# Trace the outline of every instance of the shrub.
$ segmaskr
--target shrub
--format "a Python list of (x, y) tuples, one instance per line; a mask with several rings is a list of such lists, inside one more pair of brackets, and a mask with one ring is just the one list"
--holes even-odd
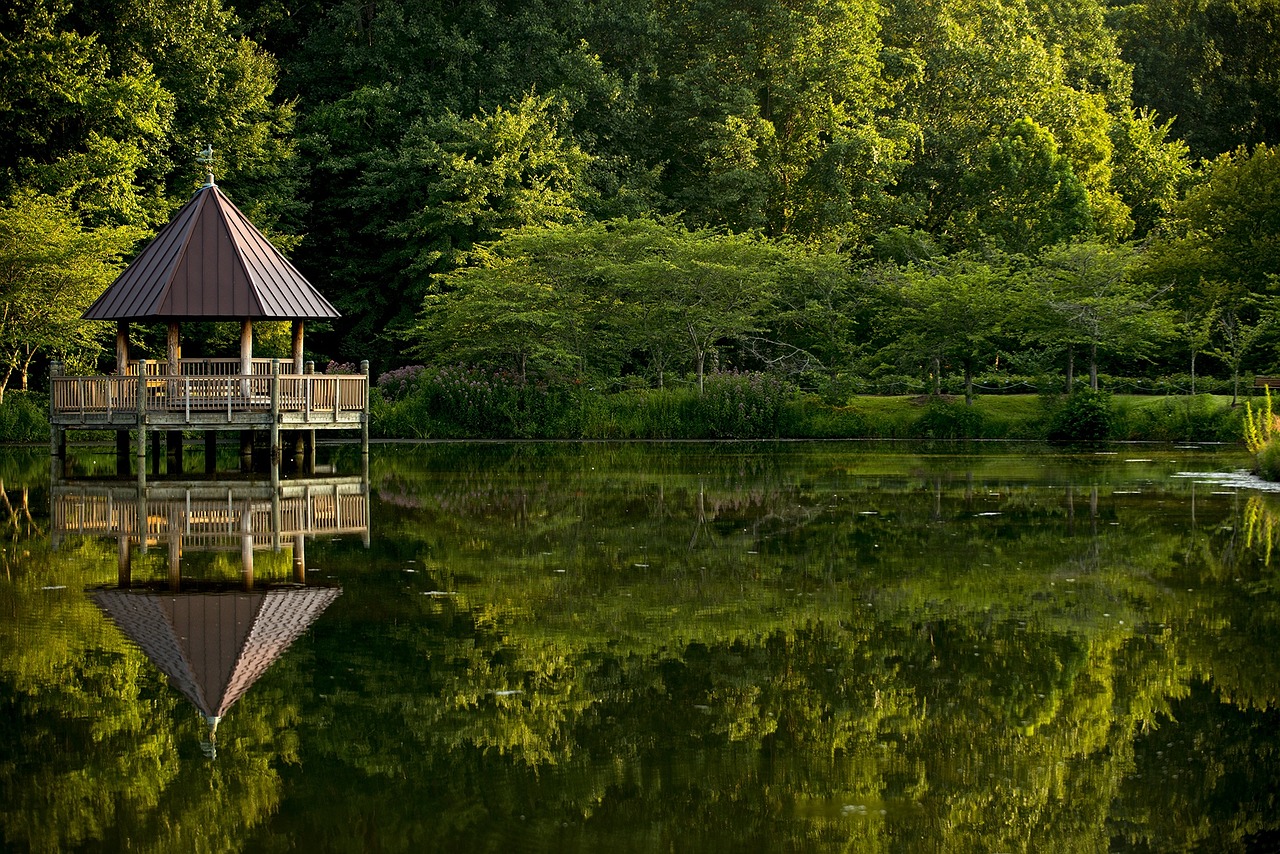
[(393, 401), (402, 399), (415, 387), (418, 379), (426, 369), (420, 365), (409, 365), (386, 372), (380, 375), (377, 381), (377, 386), (386, 401)]
[(1102, 441), (1110, 436), (1113, 423), (1113, 416), (1110, 393), (1105, 391), (1094, 391), (1090, 389), (1082, 389), (1074, 392), (1061, 400), (1051, 413), (1048, 434), (1049, 441), (1067, 442), (1080, 441)]
[[(389, 395), (382, 387), (371, 401), (371, 416), (377, 434), (425, 438), (542, 438), (580, 435), (582, 416), (576, 388), (567, 383), (521, 377), (513, 372), (466, 366), (446, 366), (415, 372), (412, 379), (388, 380)], [(403, 397), (393, 397), (403, 389)]]
[(50, 434), (50, 426), (47, 415), (48, 403), (46, 396), (30, 392), (10, 391), (5, 394), (3, 404), (0, 404), (0, 442), (29, 442), (48, 441)]
[(1271, 481), (1280, 481), (1280, 441), (1272, 439), (1256, 454), (1257, 474), (1264, 479)]
[(929, 400), (920, 416), (913, 423), (911, 429), (912, 437), (926, 439), (960, 439), (981, 437), (984, 419), (982, 413), (971, 406), (962, 402), (934, 397)]
[(775, 438), (780, 435), (781, 419), (785, 403), (791, 398), (792, 388), (785, 381), (757, 372), (718, 372), (705, 376), (703, 391), (697, 406), (700, 423), (708, 438)]

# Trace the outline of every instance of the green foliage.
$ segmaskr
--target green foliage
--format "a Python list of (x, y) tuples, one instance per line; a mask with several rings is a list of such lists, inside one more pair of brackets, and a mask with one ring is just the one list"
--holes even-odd
[(1114, 435), (1142, 441), (1176, 441), (1237, 442), (1242, 432), (1243, 415), (1239, 407), (1233, 407), (1208, 394), (1159, 397), (1149, 399), (1133, 398), (1122, 401), (1114, 400)]
[(1277, 132), (1280, 109), (1274, 96), (1276, 80), (1280, 77), (1280, 9), (1267, 0), (1204, 0), (1192, 4), (1178, 0), (1149, 0), (1118, 6), (1114, 21), (1125, 59), (1133, 64), (1134, 100), (1176, 120), (1175, 129), (1197, 159), (1208, 159), (1242, 145), (1280, 143)]
[(46, 396), (27, 392), (9, 392), (0, 401), (0, 442), (22, 443), (47, 441), (49, 437), (48, 401)]
[(542, 438), (574, 436), (580, 432), (581, 412), (577, 404), (578, 390), (569, 384), (520, 376), (508, 371), (496, 371), (464, 366), (447, 366), (421, 372), (401, 389), (377, 397), (371, 404), (372, 429), (380, 435), (405, 436), (417, 438), (464, 437), (504, 438)]
[(138, 236), (132, 228), (103, 226), (86, 230), (66, 199), (23, 192), (8, 203), (0, 203), (0, 371), (0, 402), (11, 378), (17, 373), (25, 390), (30, 366), (36, 355), (64, 360), (70, 371), (91, 369), (97, 363), (99, 325), (83, 322), (81, 315), (119, 272), (120, 257)]
[(1272, 438), (1256, 453), (1256, 470), (1259, 476), (1269, 481), (1275, 482), (1280, 481), (1280, 440)]
[(1053, 442), (1088, 442), (1101, 441), (1111, 437), (1114, 419), (1110, 392), (1080, 389), (1063, 398), (1051, 408), (1047, 436)]
[(784, 381), (759, 373), (718, 372), (707, 376), (698, 403), (697, 420), (701, 422), (708, 438), (775, 438), (782, 435), (782, 419), (785, 405), (793, 391)]
[(991, 143), (985, 156), (968, 176), (968, 193), (975, 199), (986, 200), (966, 209), (956, 226), (976, 244), (988, 238), (1000, 249), (1013, 253), (1027, 253), (1092, 231), (1093, 223), (1086, 189), (1074, 172), (1070, 161), (1060, 153), (1052, 133), (1029, 118), (1022, 118), (1010, 125), (1005, 135)]
[(1243, 436), (1246, 446), (1251, 453), (1259, 453), (1277, 434), (1277, 420), (1272, 407), (1272, 401), (1269, 388), (1265, 389), (1264, 402), (1255, 413), (1251, 400), (1246, 402)]
[(983, 425), (983, 416), (981, 412), (963, 402), (947, 400), (943, 398), (930, 398), (925, 405), (924, 409), (911, 425), (911, 433), (914, 438), (943, 440), (977, 438), (982, 437)]

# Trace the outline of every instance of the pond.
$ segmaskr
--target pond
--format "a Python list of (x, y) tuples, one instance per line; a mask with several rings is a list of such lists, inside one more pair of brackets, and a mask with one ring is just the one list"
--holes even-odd
[(848, 443), (532, 444), (375, 445), (366, 473), (358, 453), (333, 449), (330, 472), (271, 484), (230, 475), (119, 480), (92, 476), (112, 460), (82, 450), (64, 479), (41, 453), (13, 451), (0, 458), (6, 524), (0, 597), (0, 846), (3, 850), (490, 851), (1272, 851), (1280, 849), (1280, 548), (1280, 499), (1212, 474), (1245, 466), (1239, 449), (1126, 447), (1070, 452), (1002, 445), (929, 448)]

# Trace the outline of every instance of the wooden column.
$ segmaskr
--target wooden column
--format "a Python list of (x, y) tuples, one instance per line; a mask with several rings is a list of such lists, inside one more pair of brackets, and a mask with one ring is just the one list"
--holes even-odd
[[(253, 341), (252, 321), (246, 317), (242, 323), (240, 340), (241, 376), (248, 376), (252, 375)], [(247, 388), (244, 393), (248, 394)]]
[(273, 488), (278, 486), (279, 472), (282, 456), (282, 450), (280, 432), (280, 369), (281, 363), (279, 359), (273, 359), (271, 368), (270, 405), (271, 420), (269, 430), (269, 462), (271, 473), (271, 481)]
[(361, 433), (362, 455), (367, 458), (369, 454), (369, 384), (370, 366), (368, 360), (363, 360), (360, 364), (360, 370), (365, 378), (365, 394), (364, 407), (361, 416)]
[(304, 335), (304, 321), (299, 319), (292, 320), (292, 374), (299, 375), (303, 373), (304, 359), (303, 353)]
[[(316, 432), (315, 428), (303, 432), (305, 443), (305, 447), (302, 467), (304, 472), (308, 474), (314, 474), (315, 470), (315, 454)], [(312, 375), (315, 373), (315, 363), (312, 361), (307, 361), (304, 366), (304, 375)]]
[(306, 583), (306, 575), (305, 536), (301, 532), (294, 537), (293, 556), (293, 561), (294, 581), (298, 583)]
[[(145, 488), (146, 468), (146, 424), (147, 360), (142, 360), (139, 364), (136, 396), (137, 400), (137, 446), (136, 450), (138, 475), (140, 489)], [(143, 550), (145, 554), (145, 537), (143, 537)]]
[(119, 320), (117, 324), (115, 344), (116, 352), (116, 373), (120, 376), (128, 375), (129, 351), (129, 322), (124, 320)]
[[(56, 424), (51, 424), (51, 434), (50, 447), (51, 457), (62, 460), (66, 459), (66, 430)], [(56, 399), (57, 395), (55, 378), (62, 375), (62, 366), (59, 361), (55, 360), (50, 363), (49, 371), (50, 379), (50, 405), (51, 421), (53, 421), (52, 415), (57, 404)]]
[[(184, 391), (179, 379), (181, 372), (181, 348), (180, 325), (177, 321), (170, 321), (167, 327), (167, 345), (166, 349), (167, 363), (166, 374), (171, 378), (167, 386), (168, 405), (171, 409)], [(181, 472), (182, 450), (182, 434), (180, 430), (169, 430), (167, 434), (167, 460), (169, 469)]]
[(241, 537), (242, 577), (244, 589), (248, 591), (253, 589), (254, 579), (254, 540), (252, 526), (252, 517), (250, 507), (246, 506), (241, 515), (240, 525)]
[(118, 587), (128, 589), (131, 585), (131, 556), (129, 538), (128, 533), (120, 532), (117, 537), (118, 569)]

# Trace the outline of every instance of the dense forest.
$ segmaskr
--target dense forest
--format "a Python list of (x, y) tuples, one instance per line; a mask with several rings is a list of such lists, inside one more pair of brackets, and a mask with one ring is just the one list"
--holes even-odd
[[(319, 363), (371, 359), (376, 375), (415, 364), (468, 366), (613, 390), (700, 384), (712, 371), (764, 372), (832, 399), (902, 377), (939, 388), (944, 377), (1053, 377), (1084, 381), (1103, 375), (1237, 378), (1276, 364), (1280, 210), (1280, 3), (1273, 0), (750, 0), (471, 0), (201, 0), (16, 0), (0, 12), (0, 353), (5, 387), (19, 387), (51, 355), (88, 367), (106, 350), (78, 313), (204, 179), (198, 152), (211, 146), (218, 183), (345, 315), (307, 340)], [(184, 332), (212, 349), (229, 336), (214, 326)]]

